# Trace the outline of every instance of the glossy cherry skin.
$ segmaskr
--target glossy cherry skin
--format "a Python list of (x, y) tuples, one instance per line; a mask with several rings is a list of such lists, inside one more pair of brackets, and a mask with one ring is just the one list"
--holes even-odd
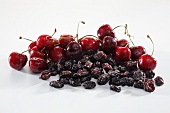
[(30, 58), (34, 57), (43, 58), (41, 59), (46, 59), (47, 58), (47, 54), (40, 51), (37, 47), (38, 46), (34, 46), (30, 51)]
[(130, 46), (131, 54), (131, 59), (136, 60), (137, 59), (142, 55), (146, 53), (146, 51), (144, 47), (142, 46), (132, 46), (131, 48)]
[(52, 36), (46, 35), (42, 35), (38, 37), (37, 42), (38, 43), (36, 43), (39, 50), (42, 51), (40, 50), (44, 49), (44, 51), (49, 51), (53, 49), (54, 47), (54, 38), (53, 40)]
[(115, 52), (115, 60), (118, 62), (122, 62), (129, 61), (131, 57), (131, 52), (129, 48), (127, 47), (121, 47), (117, 46)]
[(153, 56), (146, 54), (144, 54), (140, 56), (138, 60), (138, 65), (139, 69), (140, 69), (145, 72), (151, 71), (154, 70), (157, 64), (157, 63), (156, 59), (152, 57)]
[(129, 47), (129, 42), (125, 39), (121, 39), (117, 41), (117, 46), (122, 47)]
[(99, 49), (99, 44), (100, 44), (97, 39), (91, 38), (93, 37), (84, 37), (84, 38), (80, 40), (80, 43), (84, 51), (92, 50), (96, 50)]
[(99, 39), (104, 40), (102, 39), (106, 36), (110, 36), (115, 37), (115, 34), (110, 25), (106, 24), (105, 24), (100, 27), (99, 28), (97, 32), (97, 37), (98, 35)]
[(57, 62), (61, 59), (65, 59), (66, 55), (65, 50), (61, 47), (59, 46), (57, 46), (53, 48), (49, 53), (49, 57), (53, 62)]
[(68, 58), (72, 58), (71, 59), (80, 57), (82, 53), (82, 47), (78, 42), (74, 41), (73, 41), (69, 43), (66, 48), (66, 55)]
[(8, 58), (10, 66), (14, 69), (19, 70), (21, 70), (26, 64), (28, 59), (27, 56), (21, 53), (16, 52), (12, 52), (9, 56), (9, 60)]
[(104, 52), (109, 54), (110, 53), (114, 53), (115, 49), (117, 45), (117, 39), (110, 36), (105, 36), (103, 40), (102, 49)]
[(46, 60), (42, 59), (43, 58), (32, 57), (29, 61), (29, 66), (32, 72), (35, 73), (39, 73), (46, 69), (47, 69), (47, 65)]
[(54, 45), (56, 45), (54, 46), (59, 45), (59, 40), (55, 39), (54, 40)]
[(62, 48), (66, 48), (66, 47), (71, 41), (75, 41), (74, 37), (72, 35), (64, 34), (66, 35), (61, 35), (59, 39), (59, 44)]
[(30, 43), (28, 47), (28, 50), (29, 54), (31, 50), (35, 45), (36, 47), (36, 43), (38, 42), (34, 41)]

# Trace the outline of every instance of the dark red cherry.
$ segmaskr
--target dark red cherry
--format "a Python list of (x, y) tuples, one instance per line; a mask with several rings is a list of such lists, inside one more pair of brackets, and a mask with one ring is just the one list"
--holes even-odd
[(141, 70), (145, 72), (154, 70), (157, 64), (157, 61), (155, 60), (156, 59), (151, 56), (152, 55), (145, 54), (144, 54), (140, 56), (138, 60), (138, 66)]
[(36, 43), (38, 42), (34, 41), (30, 43), (28, 47), (28, 50), (29, 54), (31, 50), (35, 45), (36, 47)]
[(124, 47), (129, 47), (129, 42), (125, 39), (121, 39), (117, 41), (117, 46)]
[(106, 24), (103, 25), (99, 28), (97, 32), (97, 37), (98, 35), (99, 39), (104, 40), (102, 39), (106, 36), (110, 36), (115, 37), (115, 34), (113, 30), (110, 25)]
[(114, 52), (117, 45), (117, 39), (110, 36), (105, 36), (103, 40), (102, 46), (102, 50), (106, 53), (113, 53)]
[(36, 43), (39, 50), (43, 50), (42, 49), (45, 51), (49, 51), (53, 49), (54, 47), (54, 38), (53, 40), (52, 36), (46, 35), (42, 35), (38, 37), (37, 42), (38, 43)]
[(66, 47), (71, 41), (75, 41), (74, 37), (72, 35), (68, 35), (64, 34), (66, 35), (61, 35), (59, 39), (59, 44), (62, 48), (66, 48)]
[(54, 47), (49, 53), (49, 57), (53, 62), (57, 62), (61, 59), (65, 59), (65, 55), (66, 57), (65, 53), (66, 54), (64, 49), (62, 47), (58, 46)]
[(73, 41), (69, 43), (66, 48), (66, 56), (70, 58), (76, 58), (81, 56), (82, 52), (82, 47), (78, 42), (74, 41)]
[(38, 46), (34, 46), (30, 51), (30, 58), (34, 57), (43, 58), (41, 59), (46, 59), (47, 58), (47, 54), (44, 53), (40, 51), (37, 47)]
[(8, 58), (9, 62), (9, 63), (12, 68), (17, 70), (21, 70), (26, 64), (28, 59), (27, 56), (22, 53), (14, 52), (12, 52), (9, 56), (9, 60)]
[(127, 47), (121, 47), (117, 46), (115, 52), (115, 60), (118, 62), (122, 62), (129, 61), (131, 57), (131, 52), (129, 48)]
[(131, 59), (137, 60), (135, 59), (137, 59), (142, 55), (146, 53), (146, 51), (144, 47), (142, 46), (132, 46), (131, 48), (130, 46), (131, 54)]
[(98, 39), (95, 39), (91, 37), (85, 37), (80, 40), (81, 47), (82, 45), (83, 50), (87, 51), (90, 50), (95, 50), (99, 49), (99, 44), (97, 40)]
[(47, 65), (46, 60), (42, 59), (43, 58), (32, 57), (29, 61), (29, 66), (32, 72), (34, 73), (38, 73), (42, 72), (42, 71), (47, 69)]

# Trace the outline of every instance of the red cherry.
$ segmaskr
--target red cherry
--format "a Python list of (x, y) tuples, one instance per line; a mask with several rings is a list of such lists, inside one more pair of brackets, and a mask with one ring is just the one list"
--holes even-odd
[(99, 39), (104, 40), (102, 39), (106, 36), (110, 36), (115, 37), (115, 34), (113, 30), (110, 25), (106, 24), (103, 25), (99, 28), (97, 32), (97, 37), (98, 35)]
[(98, 40), (91, 37), (85, 37), (80, 40), (81, 47), (82, 45), (83, 50), (87, 51), (90, 50), (95, 50), (99, 49), (99, 44)]
[(45, 49), (43, 50), (48, 51), (49, 51), (53, 49), (54, 47), (54, 38), (53, 40), (52, 36), (46, 35), (42, 35), (38, 37), (37, 42), (38, 43), (36, 43), (39, 50)]
[(117, 41), (117, 46), (124, 47), (129, 47), (129, 42), (125, 39), (121, 39)]
[(28, 48), (29, 54), (31, 50), (35, 45), (36, 47), (36, 43), (38, 42), (34, 41), (30, 43), (28, 47)]
[(156, 66), (157, 62), (152, 56), (147, 54), (144, 54), (140, 56), (138, 60), (138, 66), (141, 70), (145, 72), (154, 70)]
[(49, 54), (49, 58), (54, 62), (57, 62), (61, 59), (65, 59), (65, 55), (66, 57), (65, 53), (66, 54), (64, 49), (59, 46), (54, 47), (52, 50), (51, 50)]
[(105, 53), (113, 53), (114, 52), (117, 45), (117, 39), (110, 36), (105, 36), (103, 40), (102, 49)]
[(28, 59), (27, 56), (22, 53), (14, 52), (12, 52), (9, 56), (9, 63), (12, 68), (17, 70), (21, 70), (26, 64)]
[(32, 57), (29, 61), (29, 66), (32, 72), (37, 73), (39, 73), (46, 69), (47, 69), (47, 65), (46, 60), (42, 59), (43, 58)]
[(34, 46), (30, 51), (30, 58), (34, 57), (43, 58), (41, 59), (46, 59), (47, 58), (47, 54), (44, 53), (40, 51), (39, 50), (37, 47), (38, 46)]
[(129, 61), (131, 57), (131, 52), (129, 48), (127, 47), (118, 47), (117, 45), (115, 52), (115, 59), (116, 61), (121, 62)]
[(66, 47), (71, 41), (75, 41), (74, 37), (71, 35), (61, 35), (59, 39), (59, 44), (62, 48), (66, 48)]
[(142, 46), (132, 46), (131, 48), (130, 46), (131, 54), (131, 59), (137, 60), (135, 59), (137, 59), (142, 55), (146, 53), (146, 51), (144, 47)]
[(55, 39), (54, 40), (54, 45), (56, 45), (54, 46), (59, 45), (59, 40)]
[(70, 58), (77, 58), (81, 56), (82, 52), (82, 47), (78, 42), (74, 41), (73, 41), (69, 43), (66, 48), (66, 56)]

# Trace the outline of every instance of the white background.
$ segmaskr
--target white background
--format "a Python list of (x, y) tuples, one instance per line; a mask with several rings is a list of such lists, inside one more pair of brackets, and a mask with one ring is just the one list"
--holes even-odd
[[(170, 106), (170, 78), (169, 63), (170, 52), (169, 45), (170, 41), (169, 37), (170, 23), (170, 0), (0, 0), (0, 63), (0, 113), (117, 113), (168, 113)], [(149, 33), (155, 44), (155, 50), (154, 57), (159, 61), (156, 70), (155, 70), (157, 74), (162, 76), (165, 80), (165, 85), (159, 88), (156, 88), (156, 91), (152, 93), (148, 93), (137, 89), (125, 87), (123, 88), (121, 93), (116, 93), (109, 90), (109, 86), (99, 86), (90, 91), (82, 88), (74, 88), (67, 86), (60, 90), (49, 87), (49, 81), (57, 78), (54, 77), (47, 81), (43, 81), (38, 78), (39, 75), (31, 74), (27, 65), (22, 71), (16, 71), (10, 68), (8, 64), (8, 57), (11, 52), (16, 51), (21, 52), (28, 49), (27, 48), (30, 42), (18, 39), (19, 36), (27, 37), (35, 41), (40, 34), (52, 34), (55, 28), (57, 28), (57, 34), (53, 37), (57, 38), (62, 34), (69, 34), (76, 35), (77, 22), (81, 20), (85, 21), (86, 25), (80, 25), (79, 36), (83, 36), (87, 34), (91, 34), (96, 35), (97, 29), (104, 24), (109, 24), (113, 27), (120, 25), (128, 24), (129, 31), (134, 37), (135, 35), (134, 41), (136, 45), (143, 45), (149, 54), (152, 52), (152, 43), (145, 37)], [(118, 39), (125, 38), (129, 39), (123, 35), (123, 28), (122, 28), (116, 30), (116, 35)]]

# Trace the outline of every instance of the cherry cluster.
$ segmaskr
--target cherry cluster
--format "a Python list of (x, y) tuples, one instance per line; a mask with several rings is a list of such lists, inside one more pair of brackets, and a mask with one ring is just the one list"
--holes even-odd
[[(109, 24), (103, 24), (97, 31), (97, 36), (92, 35), (88, 35), (78, 38), (78, 27), (77, 29), (77, 33), (75, 37), (67, 34), (61, 35), (58, 39), (52, 38), (56, 31), (51, 35), (40, 35), (35, 42), (31, 40), (28, 49), (29, 55), (29, 67), (33, 73), (41, 73), (39, 79), (46, 80), (53, 76), (59, 75), (59, 80), (53, 81), (50, 82), (50, 86), (57, 88), (62, 88), (66, 84), (76, 87), (82, 85), (87, 89), (91, 89), (96, 86), (96, 82), (92, 81), (92, 78), (97, 80), (97, 85), (104, 85), (109, 83), (110, 89), (117, 92), (121, 92), (121, 86), (126, 86), (138, 88), (143, 89), (148, 92), (153, 92), (155, 89), (155, 85), (160, 86), (164, 84), (162, 77), (158, 76), (155, 77), (155, 73), (152, 71), (155, 69), (157, 62), (151, 55), (147, 54), (145, 48), (142, 46), (135, 46), (127, 29), (127, 25), (123, 26), (117, 26), (113, 30)], [(12, 52), (9, 56), (9, 63), (11, 67), (17, 70), (21, 70), (27, 63), (28, 59), (24, 53)], [(131, 46), (129, 41), (125, 39), (118, 39), (115, 35), (115, 29), (119, 27), (125, 27), (125, 35), (127, 35), (133, 45)], [(148, 36), (147, 37), (152, 41), (153, 47), (154, 45), (152, 39)], [(30, 40), (26, 38), (20, 37), (20, 39)], [(81, 23), (86, 24), (81, 20), (78, 25)]]

